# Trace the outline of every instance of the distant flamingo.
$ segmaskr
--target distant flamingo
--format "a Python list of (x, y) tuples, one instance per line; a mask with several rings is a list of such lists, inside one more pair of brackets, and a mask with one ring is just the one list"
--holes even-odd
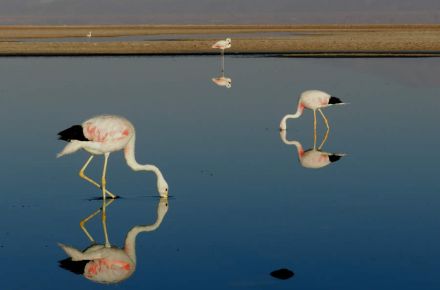
[[(80, 223), (83, 230), (92, 242), (92, 246), (83, 251), (77, 249), (60, 243), (59, 245), (70, 258), (65, 259), (59, 262), (61, 267), (74, 273), (79, 274), (92, 281), (99, 283), (111, 284), (118, 283), (130, 277), (135, 271), (137, 262), (136, 255), (136, 239), (138, 235), (143, 232), (150, 232), (156, 230), (161, 224), (168, 210), (168, 198), (160, 198), (157, 208), (157, 218), (154, 224), (150, 225), (144, 225), (134, 226), (127, 234), (125, 240), (124, 248), (119, 248), (115, 246), (110, 246), (106, 232), (106, 228), (104, 228), (106, 241), (104, 245), (98, 244), (94, 240), (84, 227), (85, 223), (101, 211), (99, 209)], [(103, 200), (103, 213), (106, 206), (115, 200), (111, 200), (107, 205)], [(105, 226), (105, 218), (103, 224)]]
[(302, 144), (297, 141), (288, 141), (286, 138), (286, 130), (282, 130), (280, 133), (280, 137), (283, 142), (288, 145), (294, 145), (297, 149), (299, 161), (301, 165), (306, 168), (316, 169), (324, 167), (328, 165), (341, 159), (341, 158), (347, 154), (341, 153), (330, 153), (321, 151), (321, 149), (325, 143), (327, 139), (328, 134), (328, 130), (321, 144), (317, 150), (315, 143), (312, 149), (304, 150)]
[(212, 45), (212, 48), (216, 48), (221, 50), (221, 55), (222, 63), (221, 70), (223, 73), (224, 69), (224, 50), (231, 47), (231, 39), (229, 38), (224, 39), (226, 40), (221, 40), (216, 42), (216, 43)]
[[(109, 154), (122, 149), (124, 150), (124, 156), (129, 167), (136, 171), (153, 171), (157, 177), (157, 188), (160, 195), (164, 197), (168, 196), (168, 185), (159, 169), (153, 165), (142, 165), (136, 162), (134, 153), (135, 145), (135, 130), (133, 125), (126, 119), (122, 117), (111, 115), (100, 115), (85, 121), (80, 125), (75, 125), (65, 130), (58, 133), (59, 139), (69, 142), (61, 152), (56, 156), (59, 157), (73, 153), (81, 149), (83, 149), (92, 154), (81, 169), (79, 173), (80, 177), (88, 181), (97, 187), (102, 189), (102, 194), (104, 201), (107, 193), (111, 198), (117, 197), (106, 189), (106, 171)], [(104, 163), (102, 175), (102, 186), (84, 174), (85, 170), (95, 155), (100, 155), (104, 154)]]
[(92, 33), (93, 32), (89, 31), (86, 36), (89, 38), (93, 37), (92, 36)]
[(216, 43), (212, 45), (212, 48), (222, 49), (220, 50), (224, 51), (226, 49), (231, 47), (231, 39), (229, 38), (224, 39), (226, 40), (221, 40), (216, 42)]

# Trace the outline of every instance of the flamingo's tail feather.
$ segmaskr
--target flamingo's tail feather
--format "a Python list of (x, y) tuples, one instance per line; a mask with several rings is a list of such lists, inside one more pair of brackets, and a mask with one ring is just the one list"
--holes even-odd
[(62, 151), (57, 154), (57, 158), (58, 158), (65, 155), (73, 153), (77, 151), (82, 148), (82, 146), (81, 141), (72, 140), (69, 144), (66, 145)]
[(343, 157), (347, 155), (348, 154), (342, 153), (332, 153), (334, 154), (330, 154), (329, 157), (330, 162), (335, 162), (339, 160)]
[(72, 261), (76, 261), (87, 260), (82, 252), (72, 247), (59, 243), (58, 245), (64, 250), (67, 255), (71, 257)]

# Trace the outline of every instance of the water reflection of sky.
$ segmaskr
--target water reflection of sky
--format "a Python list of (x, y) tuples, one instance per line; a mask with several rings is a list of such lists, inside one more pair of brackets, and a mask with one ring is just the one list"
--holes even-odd
[[(139, 237), (137, 244), (138, 266), (132, 277), (123, 283), (124, 290), (144, 287), (170, 289), (182, 288), (201, 289), (253, 288), (350, 289), (437, 289), (440, 283), (437, 273), (439, 266), (438, 196), (437, 167), (439, 158), (437, 129), (440, 86), (435, 78), (439, 59), (291, 59), (226, 57), (226, 69), (235, 86), (228, 90), (212, 85), (211, 77), (218, 74), (219, 57), (104, 57), (97, 58), (1, 58), (0, 121), (2, 125), (1, 162), (0, 252), (4, 262), (0, 268), (1, 284), (7, 289), (103, 288), (58, 268), (57, 261), (65, 257), (56, 243), (66, 241), (80, 248), (88, 245), (78, 225), (79, 220), (97, 208), (99, 201), (88, 200), (100, 192), (76, 175), (88, 156), (85, 152), (55, 160), (55, 154), (65, 145), (56, 139), (56, 133), (91, 116), (102, 113), (120, 114), (130, 119), (137, 128), (137, 161), (157, 164), (166, 175), (173, 197), (167, 217), (157, 231)], [(281, 116), (294, 110), (299, 92), (313, 88), (325, 90), (351, 103), (347, 106), (330, 108), (325, 111), (332, 127), (325, 149), (329, 152), (344, 152), (348, 154), (343, 160), (320, 170), (303, 169), (298, 162), (296, 149), (280, 141), (278, 127)], [(124, 197), (110, 210), (109, 229), (114, 244), (121, 246), (128, 228), (155, 220), (157, 199), (149, 196), (156, 194), (155, 175), (131, 172), (120, 153), (109, 156), (108, 187)], [(305, 148), (313, 146), (313, 114), (308, 110), (300, 119), (289, 121), (289, 139), (300, 140)], [(281, 267), (291, 268), (296, 274), (288, 281), (275, 281), (268, 273)], [(99, 177), (103, 160), (96, 158), (88, 171), (91, 176)], [(89, 224), (89, 230), (101, 234), (100, 222)], [(324, 134), (324, 126), (321, 121), (319, 134)]]

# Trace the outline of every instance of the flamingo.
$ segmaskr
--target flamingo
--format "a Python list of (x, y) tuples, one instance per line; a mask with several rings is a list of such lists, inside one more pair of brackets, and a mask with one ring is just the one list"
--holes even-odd
[(222, 77), (212, 78), (212, 80), (216, 85), (221, 86), (225, 86), (227, 88), (231, 88), (232, 84), (232, 79), (224, 76), (220, 76)]
[(217, 48), (222, 50), (223, 52), (226, 49), (231, 47), (231, 39), (229, 38), (224, 39), (226, 40), (221, 40), (216, 42), (216, 43), (212, 45), (212, 48)]
[(86, 37), (91, 38), (92, 37), (92, 33), (90, 30), (86, 35)]
[(221, 40), (216, 42), (216, 43), (212, 45), (212, 48), (216, 48), (221, 50), (221, 54), (222, 64), (221, 70), (223, 73), (224, 69), (224, 50), (231, 47), (231, 39), (229, 38), (224, 39), (226, 40)]
[(328, 129), (325, 136), (320, 146), (316, 150), (316, 142), (312, 148), (304, 151), (302, 144), (298, 141), (288, 141), (286, 138), (286, 130), (280, 130), (280, 136), (281, 140), (287, 145), (292, 145), (296, 146), (298, 154), (299, 161), (301, 165), (306, 168), (317, 169), (324, 167), (341, 159), (341, 158), (347, 154), (341, 153), (330, 153), (321, 151), (321, 149), (325, 143), (327, 139), (329, 130)]
[[(79, 172), (79, 176), (97, 187), (102, 189), (102, 196), (104, 201), (107, 193), (112, 199), (117, 197), (106, 189), (106, 176), (107, 164), (110, 153), (124, 149), (124, 156), (129, 167), (135, 171), (151, 171), (155, 173), (157, 178), (157, 189), (161, 197), (168, 197), (168, 185), (159, 169), (154, 165), (147, 164), (143, 165), (137, 163), (134, 152), (135, 146), (135, 130), (133, 125), (126, 119), (122, 117), (113, 115), (100, 115), (87, 120), (80, 125), (75, 125), (58, 133), (59, 139), (69, 142), (57, 156), (58, 157), (73, 153), (81, 149), (83, 149), (92, 154), (91, 155)], [(84, 174), (85, 170), (92, 160), (95, 155), (104, 155), (104, 163), (101, 181), (102, 186)]]
[[(109, 245), (107, 233), (105, 237), (106, 241), (104, 245), (98, 244), (94, 240), (84, 227), (84, 223), (89, 220), (102, 210), (98, 210), (88, 217), (81, 221), (80, 225), (93, 245), (82, 251), (67, 245), (59, 243), (59, 245), (70, 258), (59, 261), (59, 266), (74, 273), (82, 275), (87, 279), (99, 283), (111, 284), (118, 283), (130, 277), (134, 272), (136, 268), (136, 239), (139, 233), (154, 231), (159, 228), (168, 210), (168, 198), (160, 198), (157, 208), (157, 218), (154, 224), (150, 225), (141, 225), (135, 226), (127, 233), (123, 249)], [(103, 213), (105, 207), (115, 200), (111, 200), (106, 204), (103, 200)]]
[(315, 144), (316, 142), (316, 111), (318, 110), (324, 120), (325, 124), (328, 130), (330, 128), (327, 119), (323, 113), (321, 109), (333, 105), (338, 105), (345, 104), (339, 98), (332, 96), (324, 91), (316, 90), (308, 90), (303, 92), (300, 96), (298, 103), (297, 110), (295, 114), (288, 114), (284, 116), (280, 123), (280, 130), (286, 130), (286, 123), (287, 119), (292, 118), (297, 118), (301, 116), (305, 107), (306, 108), (313, 110), (314, 118)]

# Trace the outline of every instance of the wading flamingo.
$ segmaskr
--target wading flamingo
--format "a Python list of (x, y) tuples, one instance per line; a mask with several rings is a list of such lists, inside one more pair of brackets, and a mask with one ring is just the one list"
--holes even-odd
[[(168, 185), (161, 172), (156, 166), (148, 164), (144, 165), (139, 164), (135, 159), (135, 130), (133, 125), (126, 119), (122, 117), (111, 115), (100, 115), (85, 121), (80, 125), (75, 125), (65, 130), (58, 133), (59, 139), (69, 142), (61, 152), (56, 156), (59, 157), (73, 153), (81, 149), (83, 149), (92, 154), (81, 169), (79, 173), (80, 177), (88, 181), (97, 187), (102, 189), (102, 194), (104, 201), (107, 193), (112, 198), (117, 197), (106, 189), (106, 172), (107, 164), (110, 153), (123, 149), (126, 161), (129, 167), (135, 171), (153, 171), (157, 177), (157, 188), (160, 196), (164, 197), (168, 196)], [(101, 181), (101, 185), (84, 174), (85, 170), (95, 155), (104, 155), (104, 163)]]
[(89, 31), (86, 36), (87, 38), (91, 38), (92, 37), (92, 33), (93, 32)]
[(308, 90), (301, 93), (300, 97), (298, 101), (297, 110), (295, 114), (289, 114), (285, 115), (281, 121), (280, 126), (280, 130), (286, 130), (286, 123), (287, 119), (292, 118), (297, 118), (301, 116), (303, 112), (304, 108), (313, 110), (314, 114), (314, 128), (316, 128), (316, 109), (320, 112), (326, 124), (327, 128), (329, 128), (328, 121), (321, 109), (329, 106), (339, 104), (337, 105), (345, 104), (339, 98), (332, 96), (324, 91), (316, 90)]
[[(76, 274), (82, 275), (89, 280), (99, 283), (111, 284), (118, 283), (130, 277), (134, 272), (136, 268), (136, 239), (139, 233), (155, 231), (160, 226), (168, 210), (168, 198), (160, 198), (157, 208), (157, 218), (154, 224), (135, 226), (127, 233), (123, 249), (115, 246), (110, 246), (106, 232), (106, 227), (104, 230), (106, 241), (104, 245), (98, 244), (87, 231), (84, 225), (89, 220), (98, 214), (101, 210), (96, 211), (80, 222), (81, 228), (93, 244), (83, 251), (77, 249), (60, 243), (59, 245), (70, 258), (59, 261), (59, 266)], [(111, 200), (106, 204), (103, 200), (103, 213), (105, 207), (115, 200)], [(105, 225), (105, 220), (103, 217), (103, 225)]]
[(341, 159), (341, 158), (347, 154), (341, 153), (330, 153), (321, 151), (321, 149), (325, 143), (328, 136), (329, 130), (327, 130), (326, 134), (320, 146), (316, 150), (316, 142), (312, 148), (304, 151), (302, 144), (298, 141), (288, 141), (286, 138), (286, 130), (280, 130), (280, 136), (281, 140), (287, 145), (292, 145), (296, 146), (298, 154), (298, 158), (301, 165), (306, 168), (317, 169), (324, 167), (328, 165)]
[(221, 40), (216, 42), (216, 43), (212, 45), (212, 48), (216, 48), (221, 50), (221, 61), (222, 59), (221, 70), (223, 73), (224, 69), (224, 50), (231, 47), (231, 39), (229, 38), (224, 39), (226, 40)]
[(325, 124), (328, 130), (330, 128), (327, 119), (323, 113), (321, 109), (333, 105), (338, 105), (345, 104), (340, 99), (320, 90), (308, 90), (303, 92), (300, 96), (297, 107), (297, 110), (295, 114), (289, 114), (284, 116), (280, 123), (280, 130), (286, 130), (287, 127), (286, 124), (287, 119), (292, 118), (297, 118), (301, 116), (305, 107), (306, 108), (313, 110), (314, 116), (314, 120), (315, 144), (316, 142), (316, 111), (318, 110), (324, 120)]

